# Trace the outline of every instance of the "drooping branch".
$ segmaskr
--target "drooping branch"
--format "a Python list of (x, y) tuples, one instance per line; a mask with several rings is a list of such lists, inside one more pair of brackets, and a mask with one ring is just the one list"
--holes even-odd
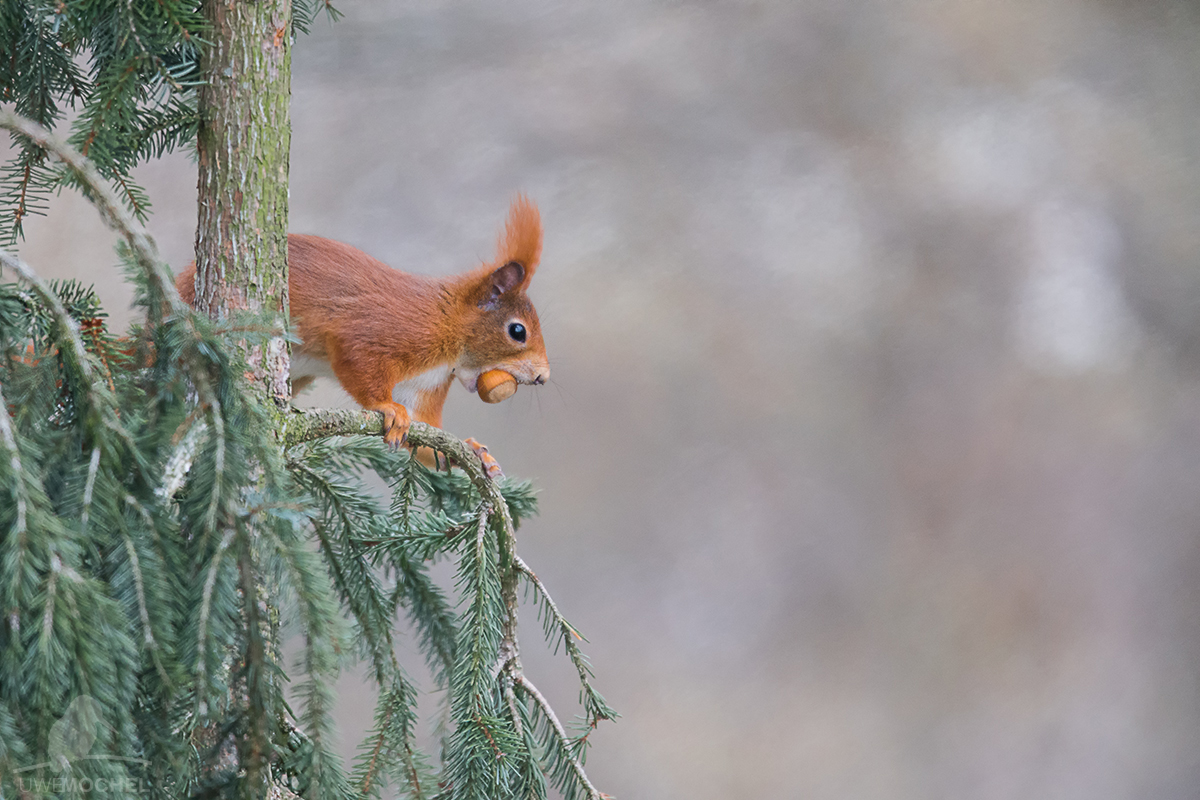
[(88, 190), (88, 198), (98, 210), (105, 223), (124, 237), (138, 262), (150, 280), (166, 299), (173, 313), (186, 314), (187, 307), (179, 296), (172, 279), (158, 253), (156, 245), (150, 235), (125, 209), (91, 162), (77, 151), (59, 139), (43, 126), (10, 110), (4, 109), (0, 111), (0, 127), (16, 133), (34, 142), (64, 163)]
[[(482, 500), (482, 506), (497, 536), (499, 574), (504, 605), (501, 639), (491, 675), (499, 679), (505, 705), (518, 734), (523, 731), (522, 715), (526, 709), (545, 720), (550, 743), (564, 769), (592, 800), (603, 797), (590, 782), (582, 765), (582, 740), (570, 736), (534, 684), (524, 674), (517, 646), (517, 580), (523, 575), (546, 605), (551, 628), (561, 632), (584, 687), (589, 722), (612, 718), (612, 713), (590, 686), (588, 665), (572, 640), (575, 631), (563, 618), (532, 571), (516, 556), (513, 518), (498, 483), (489, 477), (474, 450), (451, 434), (421, 423), (413, 423), (408, 434), (411, 445), (437, 450), (462, 469)], [(159, 257), (152, 239), (123, 207), (90, 163), (70, 148), (54, 139), (47, 130), (5, 111), (0, 111), (0, 125), (31, 139), (64, 162), (77, 175), (106, 222), (124, 236), (152, 286), (158, 290), (169, 313), (190, 321), (190, 309), (180, 301), (168, 270)], [(334, 436), (382, 436), (382, 415), (377, 412), (321, 409), (278, 414), (278, 441), (285, 447)], [(190, 424), (181, 426), (161, 489), (166, 498), (172, 496), (188, 472), (203, 436), (214, 435), (223, 441), (223, 416), (202, 370), (194, 375), (204, 411), (189, 416)], [(212, 604), (214, 572), (230, 542), (224, 540), (218, 548), (201, 594), (200, 647), (203, 643)], [(75, 355), (83, 351), (82, 342), (76, 342), (65, 322), (67, 345)], [(194, 676), (203, 692), (207, 666), (202, 657)], [(138, 606), (144, 630), (148, 613), (138, 581)], [(218, 447), (215, 458), (218, 472), (223, 469), (223, 447)], [(213, 502), (209, 514), (216, 510), (216, 485)], [(84, 370), (88, 369), (86, 358), (78, 359)]]
[[(37, 296), (50, 312), (60, 327), (63, 335), (70, 347), (71, 354), (84, 380), (85, 391), (91, 392), (95, 382), (92, 367), (88, 359), (86, 348), (78, 322), (69, 315), (61, 300), (29, 265), (6, 250), (0, 249), (0, 265), (11, 270), (32, 288)], [(88, 399), (95, 404), (99, 404), (93, 395)]]
[(121, 424), (114, 398), (105, 389), (104, 382), (97, 379), (77, 321), (69, 315), (61, 300), (41, 278), (23, 261), (0, 248), (0, 264), (12, 270), (31, 287), (53, 316), (67, 345), (63, 354), (64, 360), (78, 375), (78, 381), (89, 406), (99, 423), (114, 433), (131, 453), (138, 451), (133, 435)]
[(29, 502), (28, 491), (25, 485), (25, 477), (14, 431), (14, 426), (0, 385), (0, 441), (6, 450), (13, 476), (12, 491), (16, 506), (16, 520), (9, 534), (22, 540), (26, 533), (26, 521)]
[(528, 694), (545, 716), (555, 734), (557, 742), (572, 772), (588, 793), (589, 800), (600, 800), (607, 797), (598, 791), (591, 782), (578, 758), (571, 753), (571, 738), (553, 710), (549, 702), (533, 683), (523, 673), (519, 673), (514, 676), (515, 683)]
[[(501, 523), (505, 535), (500, 537), (502, 594), (506, 608), (502, 637), (493, 674), (501, 679), (506, 702), (516, 730), (522, 725), (511, 687), (520, 687), (537, 705), (548, 721), (559, 749), (579, 783), (584, 787), (590, 800), (605, 798), (591, 783), (579, 758), (572, 753), (573, 740), (556, 716), (548, 701), (525, 675), (520, 661), (517, 634), (517, 579), (524, 574), (547, 607), (549, 625), (560, 630), (569, 654), (579, 674), (587, 704), (589, 722), (592, 727), (601, 719), (611, 719), (616, 716), (590, 685), (588, 665), (570, 637), (579, 635), (560, 613), (544, 586), (531, 569), (516, 555), (512, 517), (495, 481), (486, 474), (479, 458), (466, 443), (440, 429), (418, 422), (412, 422), (408, 435), (410, 444), (432, 448), (446, 454), (468, 477)], [(286, 446), (327, 437), (361, 435), (382, 436), (383, 415), (376, 411), (332, 409), (294, 411), (285, 420), (281, 438)]]
[[(0, 127), (14, 132), (29, 139), (63, 162), (75, 175), (86, 190), (86, 196), (97, 209), (106, 224), (124, 237), (136, 261), (145, 274), (148, 282), (162, 299), (171, 315), (182, 321), (197, 342), (201, 337), (194, 324), (191, 310), (178, 293), (172, 275), (159, 254), (153, 238), (125, 209), (90, 160), (37, 123), (10, 110), (0, 109)], [(215, 402), (215, 395), (201, 371), (196, 369), (192, 376), (203, 402), (211, 407)], [(28, 276), (15, 265), (9, 265), (28, 280), (33, 271), (26, 268)], [(155, 318), (156, 309), (152, 306), (148, 311), (151, 320)]]

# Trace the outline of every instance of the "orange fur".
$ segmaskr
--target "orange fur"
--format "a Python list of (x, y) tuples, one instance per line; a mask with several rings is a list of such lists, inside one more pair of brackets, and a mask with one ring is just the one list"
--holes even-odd
[(540, 261), (542, 246), (542, 228), (538, 208), (526, 197), (520, 194), (512, 204), (504, 232), (497, 242), (498, 262), (503, 263), (513, 261), (523, 264), (527, 270), (520, 288), (526, 290)]
[[(538, 209), (522, 195), (512, 203), (495, 261), (470, 272), (445, 278), (415, 275), (395, 270), (350, 245), (314, 236), (289, 234), (289, 288), (292, 328), (303, 341), (293, 353), (327, 361), (343, 387), (362, 407), (384, 413), (385, 440), (395, 448), (404, 442), (412, 418), (440, 427), (442, 408), (454, 376), (473, 392), (478, 375), (494, 368), (509, 372), (521, 383), (545, 383), (549, 369), (536, 311), (525, 293), (541, 256), (542, 232)], [(185, 301), (194, 303), (194, 264), (177, 278), (177, 285)], [(515, 341), (509, 330), (514, 321), (525, 327), (525, 342)], [(397, 385), (410, 400), (412, 409), (392, 398)], [(305, 376), (293, 376), (298, 386)]]

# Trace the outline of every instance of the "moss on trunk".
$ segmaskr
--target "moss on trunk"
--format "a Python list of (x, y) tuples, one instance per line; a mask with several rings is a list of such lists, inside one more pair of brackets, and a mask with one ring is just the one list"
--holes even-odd
[[(202, 9), (211, 27), (201, 66), (209, 82), (200, 92), (201, 127), (198, 139), (199, 173), (199, 217), (196, 240), (196, 308), (218, 321), (240, 311), (271, 312), (283, 323), (288, 307), (287, 260), (290, 72), (292, 28), (290, 0), (205, 0)], [(255, 380), (278, 405), (285, 405), (289, 398), (289, 352), (284, 336), (276, 336), (265, 346), (251, 346), (246, 354)]]

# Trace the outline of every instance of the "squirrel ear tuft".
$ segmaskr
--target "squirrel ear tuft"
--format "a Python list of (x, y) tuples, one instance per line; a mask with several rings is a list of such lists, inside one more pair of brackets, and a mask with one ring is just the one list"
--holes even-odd
[(523, 267), (520, 289), (526, 289), (539, 263), (542, 247), (542, 229), (539, 212), (535, 204), (523, 195), (518, 195), (512, 202), (505, 228), (498, 241), (498, 255), (495, 263), (506, 263), (514, 262)]

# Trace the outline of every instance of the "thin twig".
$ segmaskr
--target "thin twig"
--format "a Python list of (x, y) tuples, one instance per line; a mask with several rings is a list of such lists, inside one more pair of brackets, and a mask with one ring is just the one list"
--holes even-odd
[(506, 674), (502, 679), (502, 684), (503, 694), (514, 724), (515, 731), (519, 737), (524, 738), (524, 734), (523, 725), (519, 711), (516, 704), (516, 700), (513, 686), (515, 679), (514, 675), (510, 674)]
[(27, 518), (28, 496), (20, 455), (6, 401), (0, 385), (0, 437), (10, 454), (10, 468), (14, 474), (13, 489), (15, 496), (17, 514), (14, 533), (23, 545), (27, 532)]
[(167, 674), (157, 651), (158, 646), (153, 634), (152, 627), (145, 595), (144, 582), (135, 545), (126, 531), (123, 536), (127, 554), (130, 560), (131, 571), (134, 577), (139, 609), (139, 613), (144, 629), (144, 644), (150, 653), (160, 677), (166, 687), (171, 687), (171, 682)]
[(559, 739), (559, 743), (568, 759), (573, 772), (588, 792), (588, 796), (594, 800), (600, 800), (605, 797), (594, 786), (590, 781), (582, 765), (571, 752), (571, 739), (558, 719), (549, 703), (533, 683), (523, 673), (519, 673), (514, 676), (514, 681), (518, 684), (533, 698), (549, 721)]
[(210, 564), (203, 591), (198, 627), (197, 679), (196, 684), (197, 697), (200, 698), (200, 713), (203, 717), (207, 712), (207, 703), (203, 698), (208, 694), (205, 686), (207, 666), (205, 647), (207, 636), (207, 627), (214, 587), (218, 568), (225, 552), (234, 538), (235, 530), (231, 527), (227, 531), (219, 544)]
[[(576, 669), (581, 683), (587, 720), (590, 729), (595, 729), (599, 721), (615, 719), (618, 715), (607, 704), (591, 684), (591, 672), (585, 656), (572, 637), (587, 641), (564, 617), (549, 593), (536, 575), (520, 557), (516, 556), (516, 570), (524, 575), (532, 584), (536, 594), (544, 604), (552, 620), (548, 619), (546, 631), (549, 636), (551, 622), (558, 627), (561, 634), (564, 648)], [(586, 741), (590, 732), (581, 739)]]
[(90, 460), (88, 475), (85, 484), (83, 499), (83, 507), (81, 515), (81, 535), (85, 534), (89, 520), (89, 515), (101, 454), (99, 446), (93, 448)]
[(380, 725), (380, 729), (371, 756), (368, 768), (364, 777), (361, 793), (362, 797), (369, 797), (376, 772), (379, 756), (383, 747), (388, 725), (392, 714), (392, 709), (390, 706)]
[(94, 373), (78, 323), (70, 316), (61, 300), (39, 276), (24, 261), (0, 248), (0, 262), (17, 273), (20, 278), (31, 286), (40, 299), (51, 311), (70, 346), (72, 360), (80, 375), (80, 384), (90, 406), (98, 415), (103, 425), (108, 428), (122, 440), (131, 453), (139, 452), (133, 437), (120, 423), (115, 402), (103, 396), (97, 385)]
[[(208, 428), (207, 421), (197, 418), (197, 411), (203, 407), (198, 405), (191, 413), (184, 424), (189, 426), (167, 461), (163, 469), (163, 477), (160, 485), (154, 493), (163, 500), (170, 500), (182, 486), (193, 464), (196, 453)], [(176, 436), (180, 435), (178, 430)]]
[(127, 212), (91, 162), (76, 150), (60, 140), (44, 127), (10, 110), (0, 110), (0, 127), (20, 134), (60, 159), (90, 191), (90, 199), (100, 213), (106, 224), (124, 237), (150, 280), (164, 295), (174, 314), (187, 315), (188, 308), (179, 295), (173, 281), (159, 255), (154, 241), (141, 225)]
[(28, 188), (32, 177), (32, 164), (27, 157), (24, 167), (20, 195), (16, 209), (14, 213), (14, 233), (13, 240), (15, 241), (18, 233), (21, 229), (21, 223), (27, 212), (27, 208), (26, 201)]

